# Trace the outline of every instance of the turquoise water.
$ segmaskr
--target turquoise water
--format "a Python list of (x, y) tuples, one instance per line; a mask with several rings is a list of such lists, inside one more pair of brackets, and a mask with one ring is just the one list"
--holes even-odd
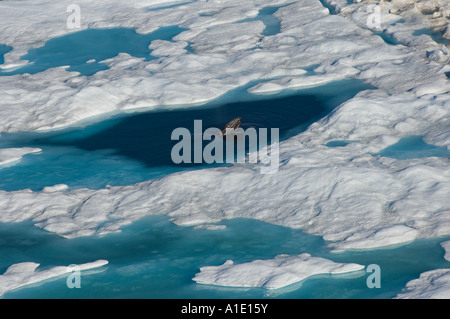
[(83, 75), (89, 76), (108, 68), (105, 64), (99, 61), (115, 57), (120, 53), (129, 53), (130, 55), (148, 60), (157, 58), (150, 55), (151, 51), (148, 47), (151, 42), (156, 39), (165, 39), (169, 40), (186, 29), (175, 26), (163, 27), (153, 32), (146, 34), (138, 34), (134, 29), (122, 28), (98, 29), (89, 29), (76, 32), (48, 40), (43, 47), (32, 49), (20, 59), (29, 60), (30, 64), (9, 71), (7, 70), (0, 71), (0, 75), (6, 76), (10, 75), (27, 73), (34, 74), (54, 67), (69, 66), (68, 71), (76, 71)]
[(12, 50), (12, 47), (2, 44), (0, 44), (0, 64), (3, 64), (4, 62), (4, 54), (5, 54)]
[(12, 166), (0, 168), (0, 190), (13, 191), (28, 188), (36, 192), (47, 186), (58, 184), (66, 184), (72, 188), (79, 188), (88, 187), (92, 189), (103, 188), (108, 185), (115, 186), (132, 184), (161, 177), (174, 172), (173, 168), (162, 166), (150, 168), (139, 162), (116, 154), (111, 150), (102, 150), (89, 152), (73, 147), (59, 147), (45, 146), (39, 154), (28, 154), (18, 163)]
[[(186, 30), (177, 26), (167, 26), (147, 34), (138, 34), (134, 29), (124, 28), (89, 29), (76, 32), (48, 40), (44, 46), (30, 50), (27, 54), (20, 58), (29, 62), (29, 64), (10, 70), (0, 70), (0, 76), (5, 76), (28, 73), (33, 74), (41, 72), (53, 67), (68, 66), (67, 71), (78, 71), (81, 75), (90, 76), (100, 71), (108, 69), (108, 66), (100, 61), (115, 57), (120, 53), (128, 53), (133, 56), (148, 60), (158, 58), (151, 55), (151, 51), (148, 47), (151, 41), (158, 39), (170, 40), (175, 36)], [(266, 26), (262, 34), (267, 36), (280, 33), (280, 21), (272, 14), (280, 7), (266, 7), (261, 9), (257, 17), (245, 21), (261, 20)], [(148, 11), (161, 10), (191, 3), (183, 1), (167, 5), (149, 6)], [(3, 55), (13, 48), (0, 44), (0, 64), (4, 64)], [(193, 51), (188, 45), (188, 51)]]
[(377, 155), (399, 159), (406, 159), (426, 157), (446, 157), (450, 158), (450, 151), (446, 148), (434, 145), (431, 145), (424, 142), (422, 136), (417, 136), (408, 136), (403, 138), (393, 145), (386, 148), (377, 154)]
[(330, 147), (344, 147), (351, 143), (352, 143), (356, 142), (354, 141), (338, 140), (334, 140), (326, 143), (325, 146)]
[[(306, 234), (301, 231), (247, 219), (234, 219), (221, 222), (227, 229), (210, 230), (176, 226), (163, 216), (149, 216), (123, 228), (122, 232), (101, 237), (90, 237), (67, 240), (34, 227), (28, 222), (16, 224), (0, 224), (0, 273), (4, 272), (10, 264), (32, 260), (41, 264), (39, 269), (60, 265), (79, 264), (100, 259), (108, 260), (109, 264), (99, 269), (81, 273), (81, 289), (67, 289), (65, 276), (6, 293), (2, 298), (393, 298), (412, 279), (417, 278), (421, 272), (440, 267), (449, 267), (450, 263), (443, 259), (444, 250), (438, 244), (444, 240), (421, 240), (399, 248), (332, 254), (321, 237)], [(228, 258), (237, 263), (249, 262), (256, 259), (270, 259), (279, 254), (299, 254), (305, 252), (339, 262), (355, 262), (363, 265), (378, 264), (381, 269), (381, 288), (369, 289), (366, 284), (367, 274), (361, 271), (350, 276), (316, 276), (304, 281), (276, 291), (269, 291), (263, 288), (232, 288), (196, 284), (192, 279), (202, 266), (223, 264)]]

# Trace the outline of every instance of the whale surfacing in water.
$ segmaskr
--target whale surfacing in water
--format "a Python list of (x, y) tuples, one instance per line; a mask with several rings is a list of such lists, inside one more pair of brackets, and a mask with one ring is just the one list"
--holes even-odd
[(226, 137), (227, 134), (232, 133), (233, 133), (235, 129), (239, 128), (242, 122), (242, 118), (238, 117), (229, 122), (223, 127), (221, 131), (222, 131), (223, 137)]

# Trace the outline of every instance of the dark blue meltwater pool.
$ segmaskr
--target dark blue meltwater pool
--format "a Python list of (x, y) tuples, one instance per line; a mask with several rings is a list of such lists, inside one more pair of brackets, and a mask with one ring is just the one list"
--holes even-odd
[[(325, 116), (338, 105), (360, 91), (371, 87), (357, 80), (347, 80), (314, 88), (260, 97), (247, 93), (245, 88), (240, 88), (205, 106), (173, 110), (155, 111), (113, 118), (91, 125), (76, 129), (67, 129), (59, 132), (42, 134), (13, 134), (4, 136), (4, 140), (9, 141), (8, 147), (29, 146), (42, 148), (42, 153), (26, 155), (18, 164), (0, 169), (0, 189), (13, 190), (27, 188), (39, 190), (47, 186), (63, 183), (72, 188), (86, 187), (99, 188), (109, 185), (125, 185), (160, 177), (178, 171), (190, 169), (199, 169), (221, 165), (228, 165), (225, 159), (223, 164), (217, 163), (174, 163), (171, 156), (172, 149), (180, 140), (171, 140), (172, 132), (177, 128), (185, 128), (194, 134), (194, 120), (201, 120), (203, 130), (214, 127), (220, 129), (228, 122), (237, 117), (242, 117), (241, 129), (254, 128), (258, 133), (261, 128), (266, 128), (268, 132), (267, 143), (271, 142), (270, 130), (276, 127), (279, 131), (279, 140), (281, 141), (299, 133), (312, 123)], [(210, 141), (204, 140), (202, 146), (206, 146)]]

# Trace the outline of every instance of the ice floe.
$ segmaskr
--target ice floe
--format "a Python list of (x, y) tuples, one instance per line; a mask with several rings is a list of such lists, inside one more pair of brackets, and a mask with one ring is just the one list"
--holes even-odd
[(41, 149), (37, 148), (23, 147), (25, 148), (12, 148), (0, 149), (0, 167), (3, 165), (10, 164), (19, 161), (23, 156), (27, 154), (36, 153), (41, 151)]
[(12, 265), (0, 276), (0, 297), (6, 292), (28, 285), (35, 284), (50, 279), (62, 276), (64, 275), (69, 276), (72, 271), (71, 269), (75, 269), (78, 271), (82, 271), (101, 267), (109, 263), (105, 260), (98, 260), (93, 262), (81, 264), (74, 268), (67, 266), (57, 266), (42, 270), (36, 270), (40, 265), (39, 263), (31, 262), (24, 262)]
[(232, 260), (226, 261), (223, 265), (217, 266), (209, 266), (201, 267), (199, 273), (197, 273), (193, 279), (197, 283), (223, 286), (240, 287), (263, 287), (269, 289), (278, 289), (301, 281), (315, 275), (324, 274), (330, 274), (332, 275), (352, 272), (364, 269), (365, 266), (351, 263), (336, 263), (330, 260), (319, 257), (313, 257), (309, 254), (305, 253), (295, 256), (283, 255), (279, 255), (270, 260), (255, 260), (251, 262), (239, 264), (234, 264)]

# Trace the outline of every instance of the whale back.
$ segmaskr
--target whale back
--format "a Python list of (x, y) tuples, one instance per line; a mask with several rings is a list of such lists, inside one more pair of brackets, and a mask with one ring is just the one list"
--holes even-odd
[(232, 133), (235, 129), (239, 128), (242, 122), (242, 118), (238, 117), (229, 122), (221, 129), (223, 136), (225, 136), (230, 133)]

